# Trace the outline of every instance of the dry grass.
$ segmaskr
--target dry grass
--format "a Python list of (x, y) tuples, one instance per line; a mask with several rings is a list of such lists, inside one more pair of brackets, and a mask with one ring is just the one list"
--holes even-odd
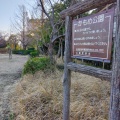
[[(63, 72), (57, 71), (53, 74), (44, 74), (43, 72), (39, 72), (34, 75), (35, 76), (29, 75), (24, 76), (20, 82), (16, 84), (14, 91), (12, 94), (11, 103), (11, 112), (15, 113), (16, 117), (16, 120), (62, 120), (62, 103), (63, 99), (62, 92), (62, 73)], [(93, 77), (82, 74), (72, 72), (71, 95), (71, 109), (70, 107), (71, 114), (70, 116), (71, 120), (108, 120), (108, 113), (110, 90), (110, 86), (109, 82), (105, 81), (100, 81), (102, 80)]]

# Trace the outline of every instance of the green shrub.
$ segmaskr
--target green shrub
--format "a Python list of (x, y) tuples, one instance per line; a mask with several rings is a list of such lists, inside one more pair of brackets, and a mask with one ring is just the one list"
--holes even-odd
[(28, 48), (28, 50), (34, 51), (36, 49), (34, 48)]
[(22, 50), (21, 53), (23, 55), (28, 55), (28, 51), (26, 50)]
[(17, 51), (16, 50), (12, 50), (12, 52), (13, 54), (17, 54)]
[(28, 51), (26, 50), (13, 50), (12, 53), (15, 54), (27, 55), (28, 53)]
[(28, 60), (26, 64), (24, 66), (23, 74), (32, 73), (33, 75), (36, 71), (50, 69), (52, 68), (52, 65), (50, 63), (50, 59), (47, 57), (40, 57), (42, 58), (35, 57), (37, 58), (32, 58)]
[(15, 114), (14, 113), (10, 113), (9, 116), (9, 120), (14, 120), (15, 118)]
[(30, 55), (31, 52), (33, 52), (33, 50), (27, 50), (28, 55)]
[(35, 51), (30, 53), (30, 57), (38, 57), (39, 55), (38, 51)]
[(30, 50), (13, 50), (12, 53), (15, 54), (26, 55), (30, 55), (31, 52), (36, 52), (36, 50), (32, 50), (28, 49)]

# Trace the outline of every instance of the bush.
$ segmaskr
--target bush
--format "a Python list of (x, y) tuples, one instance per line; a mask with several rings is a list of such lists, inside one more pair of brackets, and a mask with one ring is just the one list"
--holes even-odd
[(13, 50), (12, 53), (14, 54), (27, 55), (28, 53), (28, 51), (26, 50)]
[(27, 53), (29, 56), (32, 51), (33, 53), (33, 50), (27, 50)]
[(26, 55), (30, 55), (31, 52), (36, 52), (36, 50), (32, 50), (28, 49), (30, 50), (13, 50), (12, 53), (15, 54)]
[(17, 50), (12, 50), (13, 55), (14, 54), (17, 54)]
[(44, 70), (52, 68), (52, 66), (50, 62), (50, 59), (47, 57), (43, 57), (39, 58), (33, 58), (29, 59), (25, 65), (24, 66), (23, 74), (31, 73), (30, 74), (32, 73), (33, 74), (38, 71), (40, 70)]
[(28, 50), (34, 51), (36, 49), (34, 48), (28, 48)]
[(35, 51), (30, 53), (30, 57), (38, 57), (39, 55), (38, 51)]
[(23, 50), (19, 53), (21, 53), (21, 55), (28, 55), (28, 51), (27, 50)]

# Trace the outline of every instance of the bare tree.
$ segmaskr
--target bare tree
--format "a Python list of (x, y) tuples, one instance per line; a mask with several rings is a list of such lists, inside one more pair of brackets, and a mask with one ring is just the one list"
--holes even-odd
[(12, 46), (13, 44), (15, 51), (18, 44), (19, 40), (18, 38), (17, 40), (17, 35), (11, 34), (8, 40), (11, 45), (12, 43)]
[[(59, 38), (59, 31), (64, 24), (63, 25), (64, 21), (62, 20), (61, 20), (59, 16), (59, 12), (61, 11), (59, 11), (57, 15), (56, 12), (57, 14), (55, 7), (56, 4), (66, 4), (63, 9), (64, 9), (70, 6), (71, 5), (75, 4), (77, 2), (81, 0), (37, 0), (37, 3), (40, 8), (41, 8), (42, 16), (42, 20), (43, 18), (43, 13), (45, 14), (49, 21), (50, 25), (52, 29), (51, 35), (50, 36), (50, 40), (48, 48), (48, 50), (51, 61), (55, 61), (53, 59), (53, 41), (58, 38)], [(59, 18), (59, 19), (56, 20), (56, 17)]]
[[(45, 1), (41, 0), (37, 0), (37, 2), (38, 6), (42, 9), (42, 13), (43, 11), (44, 13), (48, 19), (50, 23), (50, 25), (52, 29), (52, 31), (50, 37), (50, 41), (48, 47), (48, 51), (51, 61), (54, 62), (53, 55), (53, 43), (54, 39), (58, 37), (58, 32), (61, 27), (60, 25), (63, 21), (59, 19), (57, 22), (55, 18), (56, 18), (56, 12), (54, 8), (54, 4), (60, 3), (62, 1), (60, 0), (43, 0)], [(42, 15), (43, 17), (43, 12)]]
[(16, 14), (15, 19), (15, 23), (13, 25), (15, 28), (19, 33), (21, 37), (21, 40), (20, 40), (23, 47), (23, 49), (27, 49), (26, 48), (29, 43), (29, 42), (26, 36), (27, 34), (27, 24), (28, 14), (24, 5), (20, 5), (22, 6), (19, 6), (19, 12)]

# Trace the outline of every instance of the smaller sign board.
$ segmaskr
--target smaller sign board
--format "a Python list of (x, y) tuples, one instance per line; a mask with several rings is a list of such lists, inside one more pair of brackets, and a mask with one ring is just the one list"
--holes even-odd
[(93, 59), (98, 61), (105, 60), (110, 61), (111, 57), (112, 41), (113, 23), (114, 13), (114, 9), (111, 9), (111, 10), (89, 16), (82, 18), (73, 20), (72, 27), (72, 57), (80, 58), (85, 59), (83, 58), (89, 59)]

